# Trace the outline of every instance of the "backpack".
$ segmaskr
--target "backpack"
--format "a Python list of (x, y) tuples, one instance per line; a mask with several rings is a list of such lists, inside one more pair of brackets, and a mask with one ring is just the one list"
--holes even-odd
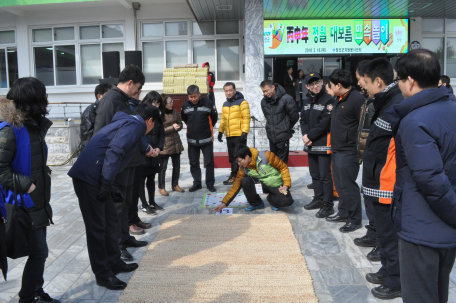
[(95, 122), (96, 114), (96, 110), (98, 106), (98, 101), (88, 106), (84, 111), (81, 116), (80, 133), (80, 142), (81, 140), (80, 146), (81, 150), (85, 148), (85, 147), (93, 136)]

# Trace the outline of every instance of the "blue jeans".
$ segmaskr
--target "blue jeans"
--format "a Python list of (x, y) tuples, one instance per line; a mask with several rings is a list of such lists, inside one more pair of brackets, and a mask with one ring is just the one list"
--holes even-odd
[(20, 300), (19, 301), (20, 303), (28, 301), (35, 298), (35, 293), (40, 291), (43, 287), (44, 281), (43, 274), (44, 276), (45, 263), (49, 252), (46, 240), (47, 229), (45, 226), (44, 228), (35, 229), (35, 246), (32, 254), (30, 254), (25, 265), (22, 277), (22, 285), (21, 289), (19, 293)]

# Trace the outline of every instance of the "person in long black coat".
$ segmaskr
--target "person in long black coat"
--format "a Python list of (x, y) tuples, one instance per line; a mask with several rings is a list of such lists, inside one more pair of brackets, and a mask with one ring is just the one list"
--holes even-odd
[(295, 86), (296, 84), (296, 80), (293, 76), (293, 67), (289, 67), (287, 68), (287, 72), (284, 76), (283, 81), (284, 86), (283, 86), (287, 94), (293, 97), (294, 99), (296, 96)]

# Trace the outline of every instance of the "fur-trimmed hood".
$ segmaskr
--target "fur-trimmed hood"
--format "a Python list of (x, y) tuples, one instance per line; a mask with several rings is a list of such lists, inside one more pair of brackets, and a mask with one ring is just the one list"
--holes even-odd
[(4, 121), (9, 123), (12, 126), (17, 127), (21, 127), (24, 125), (25, 121), (25, 117), (23, 113), (16, 109), (14, 102), (4, 97), (0, 97), (0, 121)]

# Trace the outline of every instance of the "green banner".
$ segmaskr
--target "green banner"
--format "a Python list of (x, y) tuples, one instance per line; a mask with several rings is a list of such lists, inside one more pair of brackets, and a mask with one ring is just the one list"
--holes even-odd
[(408, 19), (332, 19), (328, 20), (264, 20), (264, 55), (294, 55), (317, 54), (339, 54), (404, 53), (408, 52), (408, 42), (409, 28)]
[(0, 0), (0, 7), (21, 6), (29, 5), (46, 4), (64, 3), (83, 2), (96, 1), (100, 1), (98, 0)]

